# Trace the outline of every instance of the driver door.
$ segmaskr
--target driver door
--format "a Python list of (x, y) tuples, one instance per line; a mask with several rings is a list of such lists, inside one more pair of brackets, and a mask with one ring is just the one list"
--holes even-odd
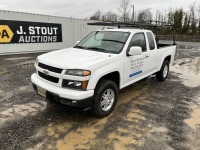
[(142, 48), (143, 53), (140, 55), (130, 56), (126, 56), (125, 61), (125, 77), (124, 75), (125, 86), (129, 85), (136, 81), (136, 80), (140, 80), (140, 78), (148, 73), (149, 67), (149, 52), (147, 49), (147, 45), (145, 35), (144, 33), (138, 33), (134, 35), (133, 36), (129, 44), (128, 51), (129, 51), (131, 47), (136, 46), (138, 46)]

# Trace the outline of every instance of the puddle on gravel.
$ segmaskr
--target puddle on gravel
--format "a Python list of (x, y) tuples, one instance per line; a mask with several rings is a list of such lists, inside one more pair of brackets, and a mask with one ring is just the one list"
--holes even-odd
[(181, 59), (175, 61), (173, 66), (171, 67), (171, 71), (178, 74), (178, 77), (181, 78), (184, 85), (190, 87), (196, 87), (200, 86), (200, 58), (198, 58), (200, 57), (196, 58), (192, 60), (187, 58), (183, 59), (179, 60)]
[(14, 94), (14, 93), (10, 91), (8, 92), (6, 92), (0, 89), (0, 98), (1, 96), (0, 102), (4, 102), (6, 99), (10, 99)]
[(11, 121), (17, 118), (18, 117), (24, 117), (30, 115), (28, 116), (32, 116), (35, 115), (41, 111), (45, 110), (46, 109), (45, 104), (46, 106), (46, 102), (40, 102), (40, 104), (38, 103), (29, 103), (21, 105), (14, 105), (13, 107), (1, 112), (0, 113), (0, 125), (1, 125), (8, 121)]
[[(97, 136), (104, 131), (107, 126), (110, 126), (110, 121), (115, 115), (113, 114), (118, 112), (113, 112), (109, 117), (101, 119), (91, 118), (90, 119), (89, 123), (78, 126), (72, 122), (64, 122), (59, 124), (53, 123), (46, 127), (40, 129), (34, 137), (40, 137), (46, 135), (52, 140), (48, 142), (46, 140), (42, 141), (43, 148), (44, 147), (55, 149), (62, 150), (69, 149), (90, 149), (97, 144), (101, 143), (105, 143), (109, 145), (109, 142), (113, 143), (114, 147), (118, 148), (127, 146), (125, 144), (131, 144), (130, 141), (137, 144), (141, 143), (141, 139), (150, 131), (150, 127), (141, 127), (141, 123), (145, 122), (146, 120), (144, 116), (140, 110), (135, 109), (131, 109), (123, 118), (122, 124), (128, 127), (116, 127), (117, 131), (113, 133), (107, 133), (107, 136), (103, 138)], [(145, 97), (139, 97), (139, 100), (133, 100), (137, 98), (142, 92), (144, 92), (147, 86), (143, 86), (147, 83), (144, 81), (124, 90), (119, 96), (118, 105), (117, 103), (117, 108), (126, 103), (131, 101), (136, 105), (145, 105), (144, 101)], [(129, 134), (129, 136), (124, 135), (122, 134)], [(114, 140), (117, 138), (118, 142)], [(78, 128), (74, 128), (75, 125)]]
[(27, 61), (17, 64), (17, 67), (20, 67), (25, 69), (29, 69), (34, 68), (35, 60), (30, 60), (32, 61)]
[(89, 149), (90, 147), (96, 143), (95, 140), (95, 138), (98, 134), (104, 127), (104, 124), (107, 122), (108, 118), (104, 118), (100, 120), (96, 120), (96, 121), (97, 122), (92, 125), (87, 125), (77, 129), (77, 130), (69, 132), (64, 138), (57, 141), (56, 147), (58, 150), (73, 149)]
[(189, 126), (195, 129), (195, 128), (200, 126), (200, 108), (198, 108), (194, 110), (193, 111), (191, 115), (191, 118), (184, 121), (189, 125)]
[(16, 60), (22, 60), (31, 59), (33, 57), (17, 57), (13, 58), (6, 58), (5, 60), (11, 61)]
[[(169, 144), (168, 146), (168, 142), (172, 139), (171, 138), (168, 134), (169, 132), (167, 128), (162, 126), (162, 124), (160, 127), (156, 127), (154, 126), (150, 132), (145, 136), (145, 144), (141, 146), (143, 147), (139, 149), (150, 149), (154, 150), (155, 149), (170, 150), (174, 150)], [(153, 145), (157, 144), (156, 145), (156, 146)]]
[(154, 128), (151, 130), (151, 134), (153, 132), (158, 132), (163, 133), (168, 131), (167, 128), (163, 127), (156, 127), (158, 128)]
[(72, 126), (71, 124), (67, 123), (61, 123), (63, 124), (59, 124), (55, 126), (52, 125), (52, 124), (48, 126), (47, 131), (47, 135), (51, 137), (58, 138), (59, 138), (59, 135), (64, 133), (68, 131)]
[(18, 88), (20, 89), (18, 90), (22, 91), (26, 91), (27, 90), (27, 86), (23, 86)]
[[(127, 149), (128, 146), (130, 146), (130, 149), (133, 149), (133, 145), (138, 147), (144, 144), (144, 138), (151, 130), (152, 129), (150, 124), (147, 123), (145, 116), (142, 111), (136, 108), (132, 109), (131, 109), (126, 116), (124, 116), (122, 123), (123, 124), (119, 126), (115, 132), (109, 133), (108, 137), (107, 144), (112, 143), (114, 147), (114, 149)], [(135, 104), (140, 105), (145, 105), (147, 101), (146, 102), (146, 97), (139, 97), (137, 100), (132, 102), (134, 106)], [(143, 124), (143, 126), (140, 125)]]
[(30, 64), (34, 64), (35, 62), (35, 60), (30, 60), (32, 61), (27, 61), (20, 63), (17, 64), (18, 66), (23, 65)]
[(7, 71), (6, 69), (1, 69), (0, 67), (0, 75), (8, 72)]
[(117, 103), (117, 106), (119, 106), (132, 100), (132, 98), (136, 98), (138, 96), (147, 88), (147, 84), (146, 81), (142, 81), (135, 83), (135, 85), (133, 84), (132, 86), (128, 87), (127, 88), (122, 90), (122, 91), (119, 95)]
[(124, 93), (120, 93), (118, 100), (117, 105), (116, 107), (128, 102), (132, 100), (132, 98), (134, 98), (138, 96), (139, 96), (142, 91), (140, 91), (136, 89), (135, 90), (131, 88), (129, 89), (127, 89)]
[[(95, 120), (96, 123), (92, 123), (77, 129), (76, 131), (72, 131), (67, 134), (63, 139), (57, 141), (57, 146), (56, 144), (57, 149), (61, 150), (68, 149), (89, 149), (97, 144), (102, 143), (110, 145), (111, 143), (114, 147), (114, 149), (123, 149), (128, 145), (133, 144), (138, 146), (139, 145), (143, 143), (143, 141), (142, 140), (151, 129), (150, 126), (141, 127), (140, 123), (141, 124), (146, 121), (146, 120), (144, 116), (140, 110), (134, 108), (129, 110), (128, 114), (121, 118), (125, 121), (121, 121), (121, 126), (117, 127), (115, 132), (108, 133), (107, 137), (102, 138), (98, 139), (97, 137), (102, 131), (103, 133), (105, 129), (105, 125), (109, 125), (109, 121), (113, 116), (112, 114), (110, 117), (104, 118), (100, 120)], [(132, 100), (138, 96), (139, 96), (138, 91), (133, 90), (129, 90), (125, 92), (125, 93), (129, 96), (125, 98)], [(138, 104), (145, 105), (145, 97), (140, 97), (138, 101), (133, 101), (134, 104)], [(123, 101), (121, 98), (121, 101), (126, 102), (127, 100)], [(131, 93), (133, 94), (131, 97)]]
[(191, 117), (191, 118), (185, 120), (185, 124), (186, 122), (191, 128), (196, 129), (198, 127), (199, 129), (200, 125), (200, 106), (199, 105), (200, 97), (197, 97), (195, 105), (193, 104), (195, 106), (191, 106), (190, 109), (192, 110)]

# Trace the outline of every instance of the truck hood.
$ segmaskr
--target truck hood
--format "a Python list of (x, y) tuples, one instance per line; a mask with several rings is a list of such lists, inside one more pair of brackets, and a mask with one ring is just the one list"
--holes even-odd
[[(116, 54), (112, 54), (100, 52), (86, 50), (74, 48), (67, 48), (69, 49), (65, 49), (52, 52), (45, 54), (42, 55), (38, 57), (39, 62), (52, 66), (64, 69), (91, 69), (91, 67), (99, 63), (103, 64), (112, 58), (116, 56)], [(105, 62), (103, 63), (100, 62)]]

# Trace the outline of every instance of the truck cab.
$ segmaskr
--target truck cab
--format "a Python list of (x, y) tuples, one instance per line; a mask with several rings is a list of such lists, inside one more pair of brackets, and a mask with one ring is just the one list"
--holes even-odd
[(169, 66), (174, 60), (176, 45), (166, 45), (158, 44), (152, 31), (143, 29), (100, 29), (92, 32), (76, 45), (75, 47), (52, 52), (38, 56), (35, 64), (36, 72), (30, 77), (34, 88), (38, 94), (48, 99), (67, 105), (75, 107), (90, 107), (93, 114), (97, 117), (106, 117), (112, 112), (116, 105), (119, 91), (120, 90), (150, 75), (155, 74), (158, 81), (165, 81), (168, 75), (169, 70)]

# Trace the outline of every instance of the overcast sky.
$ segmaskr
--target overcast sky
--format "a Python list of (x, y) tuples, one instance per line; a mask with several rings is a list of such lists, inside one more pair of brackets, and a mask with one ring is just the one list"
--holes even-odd
[[(0, 10), (5, 10), (18, 11), (35, 13), (51, 15), (58, 16), (70, 17), (79, 18), (89, 18), (95, 11), (100, 10), (104, 12), (111, 10), (112, 11), (118, 13), (118, 9), (120, 0), (67, 0), (0, 0)], [(141, 9), (147, 8), (151, 8), (153, 13), (155, 13), (158, 8), (161, 11), (169, 10), (169, 8), (181, 8), (181, 7), (186, 10), (187, 10), (189, 5), (195, 1), (193, 0), (132, 0), (131, 4), (135, 4), (135, 10), (138, 11)], [(200, 0), (196, 0), (196, 3), (200, 4)]]

